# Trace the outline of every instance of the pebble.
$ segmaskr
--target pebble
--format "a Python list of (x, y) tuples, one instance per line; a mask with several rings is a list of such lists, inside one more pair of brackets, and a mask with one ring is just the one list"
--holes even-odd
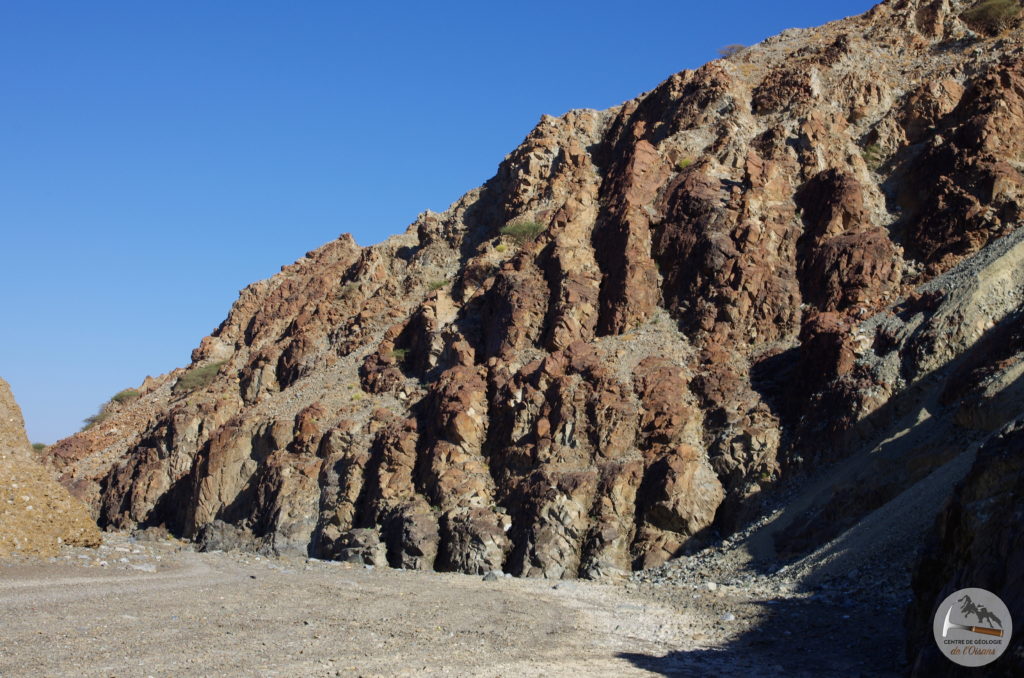
[(499, 578), (498, 574), (494, 571), (490, 571), (483, 576), (483, 581), (490, 582), (497, 581)]

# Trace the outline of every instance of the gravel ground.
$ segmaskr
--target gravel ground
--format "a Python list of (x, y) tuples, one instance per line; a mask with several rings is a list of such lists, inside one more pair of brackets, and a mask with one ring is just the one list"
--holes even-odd
[(58, 557), (46, 560), (16, 559), (0, 564), (0, 676), (429, 676), (822, 676), (895, 675), (901, 663), (901, 638), (878, 634), (880, 607), (888, 602), (859, 589), (853, 579), (807, 592), (772, 579), (718, 584), (709, 575), (739, 561), (727, 546), (707, 551), (680, 577), (653, 572), (621, 582), (554, 581), (502, 577), (490, 582), (476, 576), (380, 569), (297, 558), (266, 558), (244, 553), (198, 553), (176, 540), (138, 541), (128, 535), (107, 533), (100, 550), (65, 547)]
[(48, 560), (17, 559), (0, 565), (0, 677), (45, 676), (545, 676), (556, 675), (627, 676), (657, 675), (636, 664), (632, 656), (661, 657), (680, 647), (692, 625), (687, 615), (655, 602), (629, 596), (620, 585), (501, 578), (488, 582), (479, 577), (394, 570), (382, 570), (304, 559), (267, 559), (247, 554), (197, 553), (178, 541), (136, 542), (126, 535), (106, 534), (101, 550), (65, 548), (59, 557)]
[[(905, 672), (903, 615), (909, 601), (909, 575), (921, 539), (950, 488), (969, 466), (975, 441), (964, 441), (965, 452), (866, 516), (846, 532), (801, 559), (782, 566), (770, 547), (773, 535), (806, 508), (830, 496), (830, 489), (852, 481), (840, 463), (784, 498), (783, 507), (740, 532), (700, 552), (615, 582), (553, 581), (381, 569), (295, 557), (267, 558), (248, 553), (197, 553), (191, 545), (151, 532), (137, 535), (105, 533), (99, 550), (65, 546), (56, 558), (0, 560), (0, 678), (20, 676), (782, 676), (897, 676)], [(905, 428), (879, 445), (879, 449), (902, 450), (914, 423), (944, 422), (944, 417), (928, 418), (924, 400), (906, 414)], [(949, 433), (939, 425), (934, 435)]]
[(0, 676), (509, 676), (898, 676), (905, 672), (904, 617), (910, 593), (910, 570), (921, 540), (956, 481), (965, 473), (985, 433), (963, 434), (963, 452), (858, 521), (854, 526), (801, 559), (782, 564), (771, 547), (775, 534), (857, 478), (855, 472), (879, 453), (895, 460), (929, 442), (954, 435), (949, 414), (936, 409), (935, 393), (925, 388), (875, 449), (826, 469), (778, 497), (779, 508), (738, 533), (695, 554), (615, 582), (557, 581), (390, 570), (292, 557), (268, 558), (248, 553), (196, 553), (191, 545), (152, 532), (135, 535), (106, 533), (99, 550), (65, 546), (56, 558), (0, 560)]

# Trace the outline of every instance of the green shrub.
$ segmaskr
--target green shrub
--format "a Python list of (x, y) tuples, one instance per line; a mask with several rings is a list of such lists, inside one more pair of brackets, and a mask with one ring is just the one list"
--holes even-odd
[(521, 220), (523, 221), (514, 220), (507, 223), (500, 231), (501, 235), (509, 237), (519, 245), (523, 246), (536, 240), (539, 235), (545, 230), (544, 226), (535, 221)]
[(106, 420), (111, 415), (106, 410), (106, 404), (104, 404), (97, 413), (83, 420), (83, 424), (82, 431), (88, 430), (89, 428)]
[(207, 387), (212, 383), (224, 361), (220, 361), (191, 369), (181, 376), (172, 388), (172, 392), (176, 394), (184, 393)]
[(960, 15), (961, 19), (974, 30), (990, 35), (995, 35), (1010, 27), (1013, 20), (1020, 14), (1022, 4), (1017, 0), (982, 0)]
[(507, 250), (507, 246), (503, 243), (499, 243), (499, 244), (495, 246), (495, 250), (500, 253), (502, 253), (506, 251)]
[(339, 290), (338, 295), (337, 295), (339, 299), (346, 299), (352, 297), (358, 290), (358, 284), (351, 282), (342, 285)]
[(111, 398), (111, 401), (121, 404), (127, 404), (137, 399), (140, 395), (138, 390), (131, 388), (120, 391)]
[(398, 363), (403, 363), (407, 360), (409, 353), (409, 349), (405, 348), (396, 348), (392, 350), (392, 355)]
[(39, 453), (43, 451), (47, 448), (46, 444), (35, 442), (37, 443), (32, 443), (32, 447), (35, 452)]
[(678, 160), (675, 166), (678, 171), (682, 171), (692, 166), (695, 161), (692, 157), (686, 157)]
[(720, 58), (726, 59), (733, 56), (746, 49), (746, 45), (740, 44), (729, 44), (719, 49), (718, 51)]
[(878, 144), (870, 144), (862, 150), (862, 156), (869, 169), (876, 171), (881, 167), (883, 160), (883, 152), (881, 148)]
[(428, 286), (430, 291), (436, 291), (441, 289), (447, 285), (448, 280), (439, 279), (441, 280), (435, 280), (430, 282)]

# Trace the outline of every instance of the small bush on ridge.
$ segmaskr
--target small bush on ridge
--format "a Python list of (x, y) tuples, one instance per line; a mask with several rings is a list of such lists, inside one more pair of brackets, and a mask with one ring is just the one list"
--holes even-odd
[(718, 50), (719, 56), (726, 59), (737, 54), (747, 48), (746, 45), (740, 44), (730, 44), (723, 47)]
[(525, 245), (536, 240), (539, 235), (545, 230), (545, 227), (536, 221), (517, 221), (513, 220), (506, 224), (500, 231), (501, 235), (507, 236), (521, 246)]
[(1019, 0), (982, 0), (961, 14), (960, 18), (973, 29), (989, 35), (995, 35), (1008, 28), (1014, 19), (1020, 14), (1022, 8)]
[(213, 381), (224, 361), (219, 361), (204, 366), (191, 369), (181, 376), (172, 388), (173, 393), (178, 394), (196, 390), (207, 386)]
[(134, 387), (120, 391), (111, 398), (111, 401), (123, 404), (129, 403), (137, 399), (141, 395)]

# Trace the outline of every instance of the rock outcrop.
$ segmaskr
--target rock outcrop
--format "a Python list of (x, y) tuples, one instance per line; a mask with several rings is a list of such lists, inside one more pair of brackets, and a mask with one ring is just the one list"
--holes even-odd
[[(757, 515), (780, 484), (851, 455), (887, 432), (912, 394), (948, 377), (941, 407), (957, 411), (956, 426), (989, 434), (1016, 412), (1012, 374), (985, 357), (984, 342), (1015, 323), (1024, 301), (1019, 224), (1024, 205), (1022, 31), (1014, 26), (991, 38), (976, 32), (960, 18), (968, 3), (952, 0), (890, 0), (862, 15), (809, 30), (790, 30), (727, 58), (675, 74), (652, 91), (607, 111), (580, 110), (544, 118), (487, 182), (440, 214), (425, 212), (402, 234), (363, 249), (345, 235), (244, 290), (221, 326), (193, 352), (191, 366), (151, 381), (103, 422), (52, 447), (47, 462), (107, 528), (164, 527), (209, 547), (286, 551), (399, 567), (551, 577), (600, 576), (660, 564), (734, 530)], [(822, 517), (791, 527), (780, 536), (779, 554), (803, 552), (950, 458), (921, 451), (905, 474), (871, 475), (829, 503)]]
[(56, 481), (46, 469), (32, 458), (21, 412), (6, 381), (0, 378), (0, 557), (15, 555), (53, 556), (62, 544), (81, 546), (99, 546), (100, 532), (90, 517), (85, 506)]

